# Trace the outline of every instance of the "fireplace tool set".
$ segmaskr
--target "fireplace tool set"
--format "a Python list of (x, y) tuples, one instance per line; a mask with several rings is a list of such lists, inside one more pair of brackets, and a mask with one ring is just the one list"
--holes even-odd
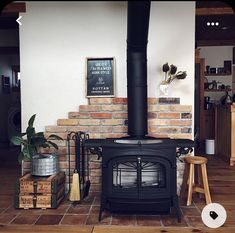
[[(89, 193), (90, 186), (89, 173), (89, 166), (88, 155), (87, 151), (84, 146), (84, 140), (89, 139), (89, 135), (83, 132), (79, 131), (80, 132), (70, 132), (67, 136), (67, 145), (69, 164), (69, 199), (75, 203), (75, 204), (86, 197)], [(75, 142), (74, 143), (75, 151), (75, 167), (74, 172), (72, 178), (72, 186), (71, 183), (71, 141)]]

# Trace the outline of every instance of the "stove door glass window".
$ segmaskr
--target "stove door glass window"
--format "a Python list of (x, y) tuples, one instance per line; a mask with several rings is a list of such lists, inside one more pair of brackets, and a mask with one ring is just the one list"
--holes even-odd
[(165, 187), (166, 180), (165, 177), (165, 169), (163, 165), (157, 162), (147, 162), (142, 161), (141, 164), (141, 186), (142, 188), (146, 187), (151, 188), (160, 188)]
[(140, 189), (166, 188), (166, 169), (164, 165), (158, 162), (151, 160), (147, 160), (139, 158), (134, 159), (136, 160), (123, 161), (119, 161), (115, 162), (112, 166), (112, 173), (113, 177), (112, 180), (114, 189), (119, 189), (124, 190), (135, 189), (142, 190)]
[(113, 165), (113, 184), (114, 188), (126, 189), (135, 188), (137, 187), (137, 162), (118, 162)]

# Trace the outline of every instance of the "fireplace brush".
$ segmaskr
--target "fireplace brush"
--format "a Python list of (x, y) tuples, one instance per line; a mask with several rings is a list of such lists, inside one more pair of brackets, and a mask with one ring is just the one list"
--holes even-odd
[[(80, 148), (80, 140), (79, 142), (77, 141), (81, 139), (80, 138), (78, 134), (79, 133), (72, 132), (68, 134), (67, 138), (68, 144), (67, 142), (68, 147), (69, 163), (69, 200), (72, 201), (76, 201), (74, 202), (80, 201), (81, 198), (80, 193), (80, 178), (79, 174), (80, 170), (80, 153), (77, 152), (81, 149), (77, 147), (79, 146)], [(70, 178), (71, 178), (70, 167), (71, 157), (71, 153), (70, 149), (71, 149), (70, 145), (70, 141), (71, 139), (74, 140), (75, 144), (75, 167), (72, 179), (72, 187), (70, 183), (71, 183)]]

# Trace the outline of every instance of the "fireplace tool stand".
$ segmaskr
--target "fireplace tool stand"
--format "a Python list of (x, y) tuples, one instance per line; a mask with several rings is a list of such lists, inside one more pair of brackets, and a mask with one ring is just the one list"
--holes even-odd
[[(68, 152), (69, 168), (69, 193), (71, 190), (71, 141), (75, 142), (74, 143), (75, 151), (75, 167), (74, 172), (78, 172), (79, 174), (79, 180), (80, 194), (81, 200), (85, 198), (89, 193), (90, 186), (89, 173), (89, 160), (87, 150), (85, 150), (84, 144), (85, 140), (89, 139), (89, 135), (83, 132), (79, 131), (80, 132), (70, 132), (67, 136), (67, 148)], [(76, 203), (77, 202), (73, 203), (76, 204)]]

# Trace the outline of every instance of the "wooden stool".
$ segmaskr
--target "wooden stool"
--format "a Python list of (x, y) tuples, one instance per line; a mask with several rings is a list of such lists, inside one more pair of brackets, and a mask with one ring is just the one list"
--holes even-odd
[[(188, 174), (188, 177), (184, 177), (184, 179), (187, 179), (188, 189), (187, 206), (191, 205), (192, 199), (192, 193), (195, 192), (201, 193), (205, 194), (206, 204), (212, 203), (211, 199), (208, 182), (206, 166), (207, 160), (207, 158), (199, 156), (187, 156), (183, 158), (185, 159), (184, 160), (187, 165), (189, 165), (189, 172), (185, 171), (187, 172), (184, 174)], [(197, 176), (194, 177), (194, 165), (198, 165), (197, 168)], [(188, 169), (188, 166), (185, 168)], [(200, 169), (201, 166), (201, 171)]]

